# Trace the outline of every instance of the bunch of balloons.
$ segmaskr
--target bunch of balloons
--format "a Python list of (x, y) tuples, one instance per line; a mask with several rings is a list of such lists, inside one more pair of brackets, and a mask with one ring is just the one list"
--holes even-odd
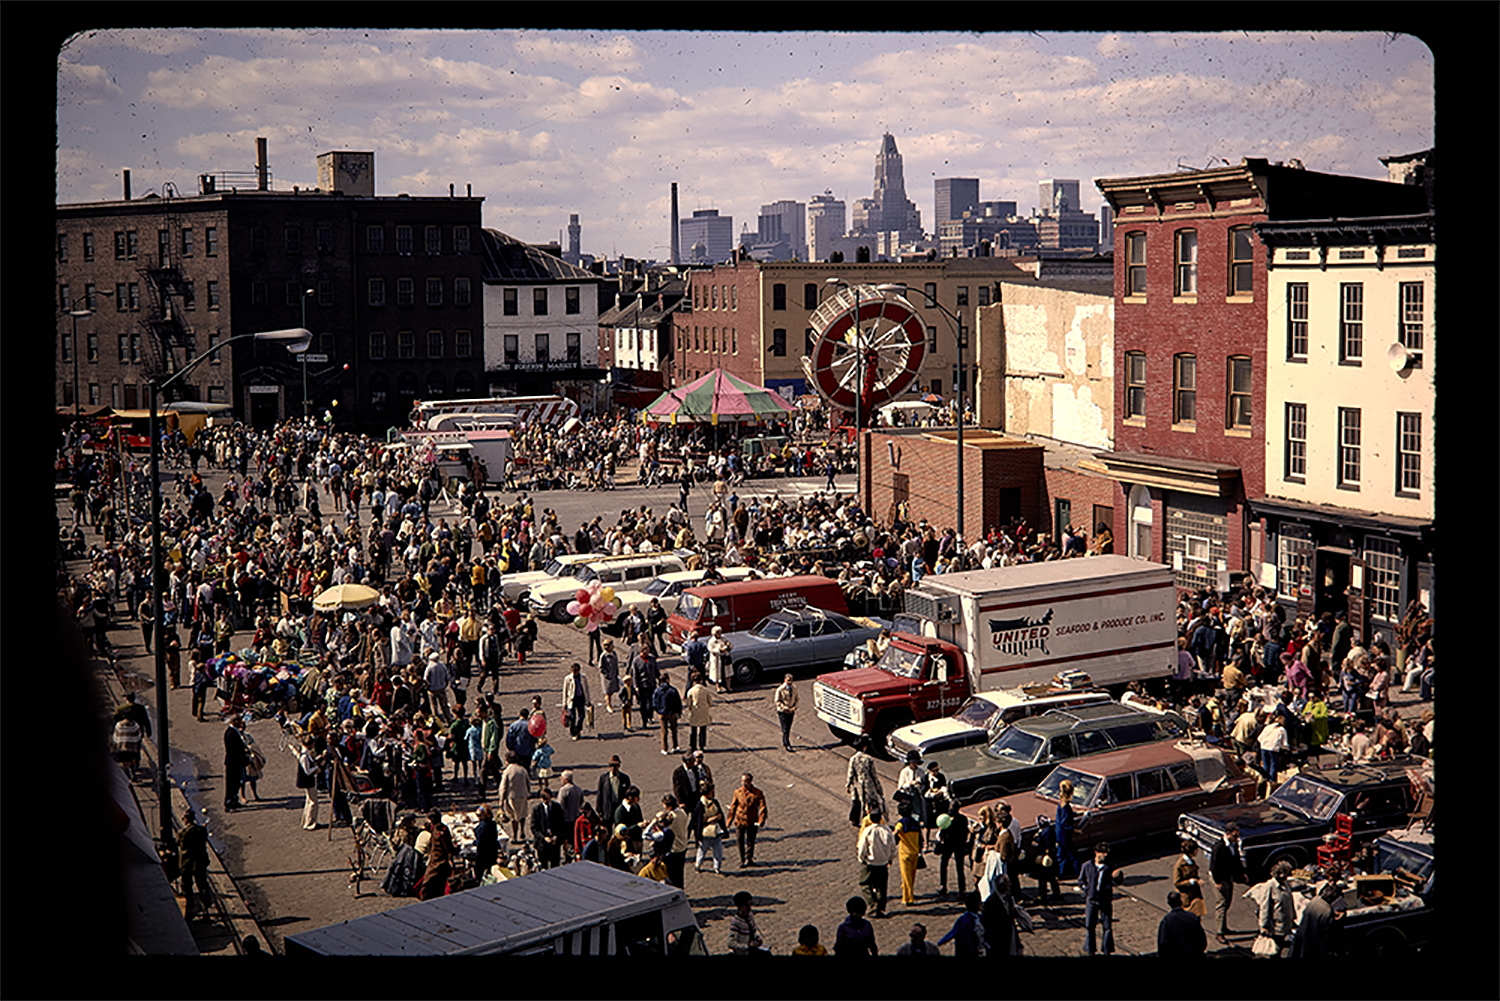
[(591, 632), (612, 621), (619, 609), (614, 589), (608, 585), (603, 586), (596, 580), (578, 590), (573, 601), (568, 604), (567, 609), (568, 613), (574, 616), (573, 624), (580, 630)]

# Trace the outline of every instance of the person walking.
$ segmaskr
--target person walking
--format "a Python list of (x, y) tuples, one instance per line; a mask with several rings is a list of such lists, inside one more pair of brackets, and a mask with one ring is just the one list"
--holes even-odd
[(453, 861), (457, 854), (451, 832), (447, 826), (443, 824), (440, 811), (434, 809), (428, 813), (428, 831), (431, 835), (428, 842), (426, 869), (415, 887), (417, 899), (425, 901), (434, 899), (447, 893), (449, 880), (453, 869)]
[(617, 754), (610, 757), (607, 770), (601, 775), (598, 781), (595, 800), (595, 809), (602, 822), (608, 828), (612, 830), (616, 808), (624, 801), (625, 794), (631, 785), (630, 777), (621, 770), (621, 759)]
[[(661, 753), (664, 757), (670, 753), (679, 753), (678, 724), (682, 709), (681, 696), (671, 682), (670, 675), (664, 672), (660, 675), (659, 682), (652, 695), (652, 706), (660, 720), (661, 732)], [(668, 750), (668, 738), (670, 732), (671, 750)]]
[(428, 663), (423, 676), (424, 685), (428, 695), (430, 714), (435, 718), (440, 717), (445, 723), (451, 723), (452, 717), (448, 702), (448, 690), (451, 678), (450, 671), (437, 650), (428, 655)]
[(914, 812), (914, 800), (907, 794), (897, 793), (894, 798), (899, 816), (891, 829), (898, 846), (898, 860), (901, 876), (903, 905), (910, 907), (916, 903), (915, 881), (918, 865), (922, 852), (922, 827)]
[(690, 832), (697, 843), (695, 871), (701, 872), (705, 857), (711, 855), (714, 874), (721, 874), (723, 854), (723, 835), (728, 825), (725, 811), (716, 797), (712, 782), (704, 786), (694, 808), (690, 824)]
[(615, 713), (613, 697), (620, 689), (620, 670), (619, 659), (614, 647), (614, 639), (606, 637), (603, 641), (602, 648), (598, 663), (598, 669), (601, 681), (601, 688), (606, 704), (606, 712)]
[(1240, 844), (1240, 832), (1236, 823), (1226, 823), (1224, 836), (1211, 852), (1210, 875), (1216, 887), (1217, 940), (1221, 945), (1228, 944), (1227, 936), (1229, 932), (1227, 916), (1233, 900), (1234, 884), (1249, 884)]
[(1093, 859), (1084, 863), (1079, 872), (1078, 883), (1084, 894), (1086, 937), (1086, 954), (1092, 956), (1096, 954), (1096, 927), (1102, 927), (1102, 953), (1110, 956), (1114, 951), (1112, 924), (1113, 887), (1124, 879), (1122, 870), (1111, 870), (1108, 865), (1109, 846), (1105, 841), (1095, 845)]
[(868, 738), (861, 738), (856, 745), (856, 750), (849, 760), (846, 772), (846, 791), (851, 797), (851, 825), (859, 826), (862, 817), (868, 815), (872, 809), (877, 807), (884, 813), (884, 793), (879, 777), (876, 773), (874, 760), (868, 752), (870, 745)]
[(897, 844), (889, 828), (885, 827), (883, 812), (878, 806), (871, 809), (866, 817), (867, 822), (860, 832), (857, 840), (856, 855), (860, 865), (859, 884), (870, 914), (875, 917), (884, 917), (888, 895), (889, 867), (897, 853)]
[(1172, 882), (1184, 908), (1201, 919), (1206, 913), (1206, 907), (1203, 895), (1199, 866), (1197, 859), (1198, 847), (1196, 841), (1186, 839), (1181, 842), (1181, 854), (1174, 866)]
[(189, 920), (194, 919), (195, 889), (202, 897), (202, 909), (198, 917), (208, 920), (208, 905), (212, 895), (208, 879), (209, 857), (208, 831), (198, 823), (193, 809), (187, 807), (182, 814), (183, 826), (178, 835), (178, 862), (183, 894), (185, 899), (184, 916)]
[(631, 660), (632, 697), (640, 711), (643, 729), (649, 728), (652, 722), (655, 690), (659, 682), (659, 675), (656, 656), (647, 647), (638, 646)]
[(694, 675), (693, 683), (686, 694), (687, 723), (690, 735), (690, 751), (706, 750), (707, 731), (712, 724), (712, 705), (713, 693), (706, 684), (704, 675), (700, 672)]
[(1200, 958), (1206, 953), (1206, 935), (1202, 927), (1200, 915), (1183, 906), (1183, 896), (1177, 889), (1167, 893), (1168, 911), (1159, 922), (1157, 937), (1157, 957), (1163, 959), (1177, 959)]
[(707, 642), (709, 678), (716, 684), (718, 691), (722, 694), (727, 694), (732, 691), (733, 671), (732, 661), (733, 645), (723, 636), (723, 626), (715, 625)]
[(784, 676), (783, 683), (775, 690), (773, 701), (781, 727), (783, 750), (790, 752), (796, 752), (791, 743), (791, 730), (798, 705), (798, 696), (794, 683), (793, 675), (789, 673)]
[(249, 750), (243, 735), (245, 723), (243, 715), (235, 714), (223, 733), (225, 778), (224, 807), (225, 811), (233, 811), (241, 805), (239, 795), (244, 779), (244, 770), (249, 760)]
[(550, 788), (543, 783), (540, 791), (538, 803), (530, 809), (530, 828), (534, 847), (541, 869), (555, 868), (561, 864), (562, 845), (568, 834), (561, 806), (555, 802)]
[(317, 778), (320, 767), (317, 756), (314, 751), (314, 741), (312, 736), (304, 734), (301, 739), (299, 746), (290, 750), (297, 762), (296, 786), (304, 791), (304, 807), (302, 819), (302, 828), (309, 831), (317, 829), (318, 800), (317, 795)]
[(747, 772), (742, 775), (742, 785), (737, 789), (732, 800), (728, 820), (729, 826), (737, 827), (737, 838), (741, 867), (752, 867), (756, 864), (754, 860), (756, 838), (759, 828), (765, 824), (768, 816), (767, 802), (764, 795), (753, 783), (753, 775)]
[(501, 811), (501, 819), (506, 824), (507, 832), (512, 844), (520, 845), (525, 839), (524, 827), (528, 818), (527, 805), (530, 793), (528, 769), (516, 752), (510, 751), (505, 755), (506, 765), (501, 774), (497, 792)]
[(571, 739), (576, 741), (579, 737), (592, 704), (587, 685), (580, 662), (574, 661), (569, 672), (563, 679), (563, 706)]
[(1296, 923), (1295, 907), (1288, 881), (1292, 868), (1291, 863), (1281, 859), (1272, 867), (1266, 893), (1259, 907), (1258, 936), (1271, 938), (1276, 946), (1278, 957), (1285, 951)]

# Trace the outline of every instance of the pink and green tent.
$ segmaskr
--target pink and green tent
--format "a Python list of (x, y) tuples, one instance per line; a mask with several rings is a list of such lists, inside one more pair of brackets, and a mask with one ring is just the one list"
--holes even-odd
[(745, 423), (785, 418), (792, 413), (792, 405), (775, 392), (742, 379), (720, 369), (715, 369), (691, 383), (666, 392), (642, 412), (643, 421), (659, 423)]

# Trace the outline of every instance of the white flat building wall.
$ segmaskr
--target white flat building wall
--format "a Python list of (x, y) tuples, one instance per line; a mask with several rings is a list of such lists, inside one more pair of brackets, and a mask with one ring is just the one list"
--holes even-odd
[[(503, 369), (507, 366), (506, 337), (515, 336), (517, 364), (537, 363), (538, 335), (546, 335), (548, 362), (555, 365), (566, 360), (569, 335), (577, 335), (580, 353), (579, 367), (593, 368), (598, 366), (598, 293), (596, 284), (527, 284), (505, 285), (485, 283), (484, 287), (484, 357), (487, 371)], [(508, 287), (515, 289), (516, 315), (505, 315), (505, 291)], [(576, 289), (579, 312), (567, 313), (568, 289)], [(546, 314), (535, 313), (538, 289), (546, 291)]]

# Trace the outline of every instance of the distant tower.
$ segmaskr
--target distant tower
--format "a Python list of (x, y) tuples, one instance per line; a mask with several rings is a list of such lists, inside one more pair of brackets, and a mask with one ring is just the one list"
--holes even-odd
[(567, 252), (564, 256), (564, 260), (571, 265), (578, 266), (581, 259), (581, 228), (578, 214), (570, 214), (570, 219), (568, 227), (568, 247)]
[(975, 178), (939, 178), (934, 183), (935, 207), (936, 217), (934, 221), (935, 227), (944, 222), (962, 218), (965, 211), (977, 213), (979, 202), (979, 180)]
[(675, 265), (680, 264), (680, 225), (678, 195), (678, 185), (674, 181), (671, 185), (671, 264)]
[(921, 237), (920, 215), (915, 204), (908, 200), (905, 190), (903, 161), (893, 135), (885, 133), (876, 160), (873, 199), (876, 204), (870, 213), (868, 228), (875, 232), (899, 231), (904, 239), (916, 239)]
[(808, 244), (807, 261), (826, 261), (833, 248), (833, 240), (846, 234), (846, 207), (844, 202), (833, 197), (831, 190), (825, 190), (824, 194), (812, 196), (807, 209), (807, 231)]

